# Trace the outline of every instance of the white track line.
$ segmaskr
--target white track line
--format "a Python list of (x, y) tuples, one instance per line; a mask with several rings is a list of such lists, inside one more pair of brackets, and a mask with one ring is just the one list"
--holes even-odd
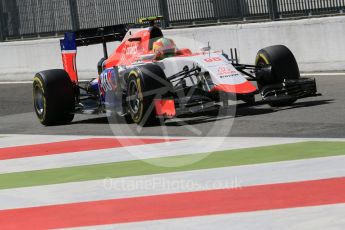
[[(239, 149), (257, 147), (286, 144), (302, 142), (316, 139), (277, 138), (276, 138), (188, 138), (189, 140), (156, 144), (101, 150), (53, 155), (28, 158), (5, 160), (0, 161), (0, 174), (40, 170), (58, 168), (80, 166), (106, 163), (121, 162), (135, 160), (145, 160), (154, 158), (183, 155), (189, 154), (208, 153), (218, 151)], [(36, 141), (46, 143), (50, 140), (65, 140), (69, 138), (59, 137), (36, 136)], [(8, 144), (12, 145), (15, 144), (16, 137), (11, 139), (3, 138), (0, 139), (0, 146)], [(18, 143), (24, 143), (30, 140), (28, 136), (19, 136)], [(77, 139), (77, 137), (72, 137), (72, 139)], [(167, 165), (170, 166), (178, 166), (176, 165)], [(79, 137), (82, 139), (87, 137)]]
[(301, 76), (304, 77), (320, 76), (345, 76), (345, 73), (343, 72), (334, 72), (326, 73), (321, 72), (317, 73), (301, 73)]
[(76, 228), (74, 229), (87, 230), (106, 230), (110, 229), (125, 230), (144, 230), (148, 229), (152, 230), (167, 229), (182, 229), (199, 230), (220, 229), (243, 230), (264, 230), (268, 229), (291, 230), (322, 230), (326, 229), (331, 230), (339, 230), (344, 229), (345, 223), (345, 204), (339, 204), (337, 205), (332, 205), (312, 207), (298, 208), (266, 211), (243, 213), (237, 214), (215, 215), (199, 217), (185, 218), (142, 222), (123, 224), (101, 226), (97, 226), (81, 228)]
[[(34, 82), (32, 81), (0, 81), (0, 85), (6, 85), (21, 84), (31, 84)], [(79, 80), (79, 82), (88, 82), (92, 79), (88, 80)]]
[(7, 81), (9, 82), (6, 81), (4, 82), (0, 82), (0, 85), (4, 85), (17, 84), (31, 84), (34, 82), (32, 81)]
[(247, 186), (271, 184), (312, 180), (345, 177), (345, 156), (333, 157), (305, 160), (273, 163), (202, 170), (155, 175), (133, 177), (80, 182), (23, 188), (0, 190), (0, 210), (42, 206), (83, 202), (116, 199), (154, 195), (196, 191), (232, 188), (237, 188)]

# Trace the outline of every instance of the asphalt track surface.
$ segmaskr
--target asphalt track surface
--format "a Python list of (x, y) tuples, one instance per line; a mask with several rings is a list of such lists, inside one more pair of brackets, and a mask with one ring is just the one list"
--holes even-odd
[(232, 106), (230, 114), (214, 112), (181, 118), (169, 121), (163, 126), (139, 128), (135, 124), (128, 125), (121, 121), (111, 121), (103, 116), (77, 115), (72, 124), (63, 126), (51, 127), (43, 127), (38, 121), (33, 111), (32, 100), (32, 84), (0, 84), (0, 134), (28, 134), (61, 135), (86, 135), (107, 136), (111, 135), (126, 136), (219, 136), (246, 137), (307, 137), (330, 138), (345, 138), (345, 76), (317, 76), (318, 89), (322, 96), (300, 100), (291, 107), (275, 108), (260, 104), (250, 107), (242, 105)]

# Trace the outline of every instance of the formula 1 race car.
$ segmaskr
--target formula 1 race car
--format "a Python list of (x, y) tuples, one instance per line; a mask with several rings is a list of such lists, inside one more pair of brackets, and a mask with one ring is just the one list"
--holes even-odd
[[(255, 95), (261, 94), (263, 101), (274, 107), (288, 106), (293, 104), (296, 100), (303, 98), (317, 96), (317, 87), (314, 79), (301, 78), (298, 65), (294, 56), (288, 48), (282, 45), (268, 47), (259, 51), (257, 55), (255, 65), (240, 64), (237, 57), (237, 50), (228, 55), (223, 52), (214, 52), (209, 45), (195, 54), (188, 49), (177, 49), (172, 39), (164, 39), (161, 29), (154, 23), (162, 17), (153, 17), (140, 20), (144, 23), (149, 23), (149, 27), (132, 32), (126, 24), (66, 33), (65, 38), (61, 40), (61, 46), (64, 70), (49, 70), (40, 72), (35, 75), (33, 86), (34, 104), (35, 111), (41, 123), (46, 126), (66, 124), (72, 121), (75, 114), (106, 114), (110, 116), (118, 116), (142, 126), (185, 114), (199, 112), (215, 106), (228, 106), (229, 100), (240, 100), (245, 102), (249, 105), (255, 104)], [(94, 44), (103, 44), (104, 56), (98, 64), (99, 77), (86, 82), (79, 82), (76, 65), (77, 47), (86, 46)], [(121, 41), (121, 43), (112, 55), (108, 58), (107, 42)]]

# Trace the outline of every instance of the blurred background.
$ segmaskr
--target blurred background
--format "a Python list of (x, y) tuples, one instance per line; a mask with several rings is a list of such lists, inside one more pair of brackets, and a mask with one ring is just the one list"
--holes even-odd
[(341, 0), (144, 0), (146, 1), (138, 0), (0, 0), (0, 41), (28, 39), (44, 37), (58, 36), (66, 31), (99, 27), (103, 26), (127, 23), (137, 23), (138, 18), (157, 15), (163, 15), (165, 19), (163, 23), (163, 27), (168, 28), (183, 26), (196, 26), (234, 22), (258, 21), (287, 19), (299, 17), (315, 17), (338, 14), (343, 14), (345, 7), (345, 1)]

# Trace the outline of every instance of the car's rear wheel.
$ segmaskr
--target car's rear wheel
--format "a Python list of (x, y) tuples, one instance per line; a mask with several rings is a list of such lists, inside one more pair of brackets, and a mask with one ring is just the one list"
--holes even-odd
[(40, 72), (35, 75), (33, 85), (33, 97), (34, 109), (39, 120), (42, 124), (46, 126), (59, 125), (70, 123), (74, 118), (75, 98), (74, 87), (67, 73), (63, 70), (50, 70), (46, 71)]
[[(256, 65), (260, 67), (270, 66), (271, 68), (270, 74), (266, 74), (260, 78), (259, 77), (258, 84), (259, 90), (261, 91), (265, 90), (265, 87), (276, 84), (280, 84), (284, 82), (284, 80), (291, 80), (300, 78), (300, 73), (298, 65), (296, 60), (293, 54), (286, 46), (280, 45), (276, 45), (265, 48), (259, 51), (256, 58)], [(297, 100), (293, 98), (286, 98), (288, 99), (283, 99), (268, 103), (273, 107), (287, 106), (291, 105)]]
[(148, 65), (146, 66), (138, 67), (132, 70), (129, 74), (127, 81), (127, 91), (126, 102), (128, 113), (133, 121), (137, 124), (143, 126), (154, 125), (159, 123), (159, 121), (156, 117), (154, 101), (156, 98), (159, 99), (169, 91), (169, 84), (165, 77), (164, 73), (159, 66), (153, 65)]

